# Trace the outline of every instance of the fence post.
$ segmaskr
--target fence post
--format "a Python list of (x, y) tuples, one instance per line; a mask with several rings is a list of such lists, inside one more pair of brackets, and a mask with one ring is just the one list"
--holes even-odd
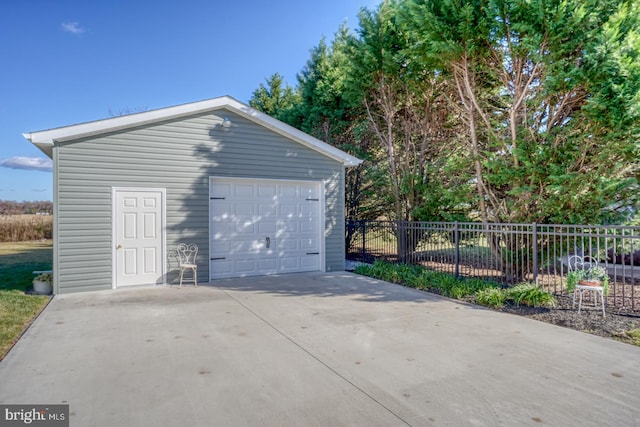
[(535, 221), (532, 225), (533, 225), (533, 280), (537, 285), (538, 273), (538, 253), (537, 251), (538, 247), (538, 243), (537, 224)]
[(459, 276), (459, 264), (460, 258), (459, 237), (459, 224), (457, 220), (455, 223), (454, 233), (455, 251), (455, 272), (454, 274), (457, 279)]
[(362, 255), (361, 260), (362, 262), (366, 262), (366, 257), (365, 259), (366, 251), (366, 220), (361, 220), (362, 236)]

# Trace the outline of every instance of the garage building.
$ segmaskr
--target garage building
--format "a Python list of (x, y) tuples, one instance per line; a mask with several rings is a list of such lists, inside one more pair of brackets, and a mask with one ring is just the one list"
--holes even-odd
[(357, 166), (362, 161), (350, 155), (225, 95), (218, 98), (124, 116), (23, 134), (53, 161), (54, 215), (54, 293), (100, 290), (139, 285), (174, 283), (177, 273), (173, 250), (179, 242), (196, 243), (200, 249), (197, 261), (199, 282), (232, 277), (314, 271), (344, 271), (344, 203), (345, 167)]

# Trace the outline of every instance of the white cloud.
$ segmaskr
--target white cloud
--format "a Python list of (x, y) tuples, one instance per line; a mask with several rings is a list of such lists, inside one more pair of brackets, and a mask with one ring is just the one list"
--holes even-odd
[(61, 24), (63, 31), (68, 32), (74, 34), (81, 34), (85, 32), (85, 29), (81, 27), (79, 23), (77, 22), (64, 22)]
[(49, 159), (37, 157), (13, 157), (5, 160), (0, 160), (0, 166), (3, 167), (12, 169), (33, 170), (48, 171), (52, 171), (52, 161)]

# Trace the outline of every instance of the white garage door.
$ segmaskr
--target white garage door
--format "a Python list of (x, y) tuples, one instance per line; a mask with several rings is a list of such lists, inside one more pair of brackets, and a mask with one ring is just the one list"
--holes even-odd
[(211, 178), (210, 185), (210, 279), (321, 270), (322, 256), (322, 198), (321, 183), (317, 182), (247, 179)]

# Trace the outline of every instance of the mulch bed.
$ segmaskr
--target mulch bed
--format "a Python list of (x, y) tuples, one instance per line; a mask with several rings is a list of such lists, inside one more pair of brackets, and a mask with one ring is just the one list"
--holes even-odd
[(580, 314), (572, 305), (572, 298), (568, 296), (557, 296), (558, 304), (556, 308), (537, 308), (524, 306), (506, 305), (498, 311), (506, 312), (538, 320), (544, 322), (585, 332), (604, 337), (611, 338), (626, 342), (632, 342), (632, 338), (626, 332), (640, 328), (640, 316), (632, 314), (619, 314), (607, 312), (604, 318), (601, 309), (593, 307), (591, 301), (584, 302)]

